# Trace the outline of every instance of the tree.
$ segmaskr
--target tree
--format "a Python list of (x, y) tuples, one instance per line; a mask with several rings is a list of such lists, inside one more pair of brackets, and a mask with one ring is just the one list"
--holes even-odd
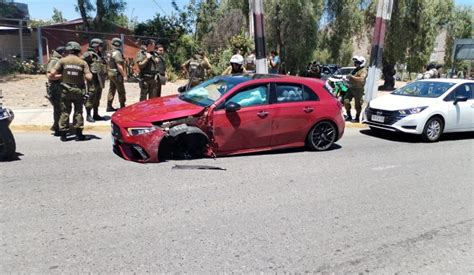
[(386, 46), (384, 49), (384, 61), (389, 64), (394, 65), (397, 63), (407, 63), (407, 67), (408, 71), (420, 71), (428, 61), (434, 46), (434, 42), (441, 27), (448, 22), (453, 6), (453, 0), (395, 0), (391, 18), (386, 36)]
[(66, 21), (68, 20), (63, 17), (62, 12), (55, 8), (53, 8), (52, 22), (53, 21), (55, 23), (61, 23)]
[(352, 38), (361, 35), (365, 29), (364, 27), (365, 11), (370, 9), (370, 1), (358, 0), (338, 0), (340, 1), (325, 0), (324, 18), (327, 23), (326, 38), (322, 46), (328, 48), (332, 62), (339, 64), (349, 64), (352, 53)]
[[(470, 6), (461, 6), (455, 8), (452, 13), (448, 24), (447, 25), (447, 35), (445, 53), (445, 60), (444, 58), (446, 68), (451, 68), (453, 65), (451, 60), (452, 56), (453, 48), (455, 39), (471, 38), (474, 37), (474, 32), (472, 27), (474, 14), (474, 9)], [(456, 61), (454, 65), (455, 69), (460, 69), (462, 61)]]
[(265, 32), (268, 49), (279, 49), (281, 60), (286, 70), (292, 73), (296, 73), (302, 70), (313, 57), (313, 53), (317, 46), (318, 30), (320, 18), (323, 10), (323, 0), (268, 0), (264, 2), (265, 14)]
[(84, 28), (87, 32), (90, 28), (90, 21), (91, 17), (90, 13), (95, 10), (96, 12), (95, 16), (93, 20), (95, 30), (106, 30), (115, 19), (119, 18), (126, 7), (126, 3), (125, 0), (96, 0), (95, 7), (91, 4), (90, 0), (77, 0), (76, 10), (81, 14)]

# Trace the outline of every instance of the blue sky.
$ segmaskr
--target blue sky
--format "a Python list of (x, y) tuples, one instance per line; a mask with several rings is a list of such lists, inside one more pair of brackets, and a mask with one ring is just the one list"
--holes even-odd
[[(61, 11), (64, 17), (69, 20), (73, 19), (80, 18), (80, 14), (75, 11), (75, 0), (15, 0), (15, 2), (26, 3), (29, 7), (30, 17), (36, 19), (44, 19), (46, 20), (51, 18), (53, 9), (54, 7)], [(148, 19), (152, 19), (156, 13), (164, 14), (162, 13), (170, 14), (174, 11), (171, 4), (171, 0), (127, 0), (127, 9), (124, 13), (129, 17), (137, 17), (138, 21), (144, 21)], [(471, 0), (455, 0), (456, 5), (472, 5), (473, 1)], [(177, 0), (178, 5), (181, 6), (189, 2), (188, 0)]]

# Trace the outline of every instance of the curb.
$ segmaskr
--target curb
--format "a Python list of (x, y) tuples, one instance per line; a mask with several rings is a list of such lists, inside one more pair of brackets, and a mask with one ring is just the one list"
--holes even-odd
[[(13, 131), (18, 132), (44, 132), (51, 131), (50, 128), (52, 126), (44, 125), (10, 125), (10, 129)], [(109, 125), (88, 125), (84, 126), (84, 131), (92, 131), (107, 132), (111, 131), (111, 126)], [(356, 123), (346, 122), (345, 127), (348, 128), (368, 128), (368, 126), (364, 124), (360, 123)]]

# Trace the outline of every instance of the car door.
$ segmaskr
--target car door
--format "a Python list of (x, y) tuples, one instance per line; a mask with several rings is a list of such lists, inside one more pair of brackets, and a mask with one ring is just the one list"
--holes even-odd
[(272, 94), (271, 99), (273, 114), (271, 147), (276, 147), (284, 145), (293, 145), (298, 146), (303, 144), (306, 138), (307, 133), (317, 119), (318, 108), (320, 104), (317, 94), (305, 85), (293, 83), (274, 83), (271, 92)]
[[(474, 130), (474, 100), (473, 95), (474, 83), (463, 83), (454, 89), (444, 100), (446, 102), (448, 111), (448, 115), (445, 127), (445, 131), (465, 131)], [(453, 104), (455, 99), (458, 96), (464, 96), (468, 98), (468, 100), (464, 102), (458, 102), (455, 104)]]
[[(264, 148), (270, 146), (271, 136), (271, 120), (273, 115), (269, 110), (269, 83), (264, 83), (245, 87), (230, 95), (214, 109), (212, 116), (213, 133), (218, 152), (225, 152), (250, 149), (255, 148)], [(230, 112), (226, 111), (225, 104), (232, 102), (240, 105), (240, 110)]]

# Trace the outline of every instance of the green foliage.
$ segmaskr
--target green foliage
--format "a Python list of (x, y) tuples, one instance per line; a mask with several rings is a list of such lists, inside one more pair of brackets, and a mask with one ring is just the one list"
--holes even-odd
[[(474, 36), (473, 29), (473, 25), (474, 11), (471, 6), (463, 6), (459, 7), (456, 7), (451, 14), (449, 22), (447, 26), (447, 33), (445, 57), (445, 67), (450, 68), (453, 66), (451, 58), (455, 39), (471, 38)], [(459, 60), (455, 62), (454, 66), (456, 70), (460, 70), (464, 67), (462, 62), (463, 61)]]
[(396, 0), (394, 5), (386, 39), (386, 46), (384, 49), (384, 58), (389, 64), (402, 63), (407, 63), (407, 71), (421, 71), (423, 67), (429, 60), (430, 55), (433, 49), (436, 37), (440, 30), (441, 25), (445, 24), (450, 20), (449, 16), (453, 7), (453, 0)]
[(325, 0), (325, 18), (328, 23), (327, 27), (329, 28), (328, 36), (324, 46), (328, 48), (331, 54), (331, 61), (338, 64), (344, 64), (346, 61), (346, 56), (347, 48), (352, 46), (352, 42), (351, 38), (362, 33), (364, 29), (363, 27), (365, 22), (365, 13), (369, 6), (362, 5), (361, 0), (338, 0), (340, 1)]
[(212, 67), (211, 74), (214, 75), (219, 75), (230, 65), (229, 63), (230, 59), (233, 54), (233, 49), (235, 49), (231, 46), (228, 46), (228, 47), (224, 49), (220, 49), (209, 55), (209, 62), (211, 63)]
[(21, 61), (21, 59), (15, 56), (13, 56), (13, 58), (7, 60), (1, 61), (1, 66), (2, 70), (0, 72), (1, 75), (14, 73), (29, 74), (45, 74), (45, 70), (43, 66), (33, 58), (28, 60)]
[(55, 23), (61, 23), (66, 21), (68, 20), (63, 17), (62, 12), (55, 8), (53, 8), (52, 22), (53, 21)]
[(322, 0), (267, 0), (265, 3), (265, 30), (268, 49), (275, 49), (279, 50), (280, 56), (286, 70), (292, 73), (296, 73), (303, 70), (308, 62), (310, 62), (317, 45), (317, 32), (322, 10)]
[(91, 13), (96, 10), (96, 13), (93, 21), (95, 30), (104, 31), (109, 30), (115, 22), (115, 20), (122, 18), (123, 19), (122, 13), (126, 7), (126, 0), (96, 0), (95, 6), (88, 0), (77, 0), (76, 9), (81, 15), (83, 22), (85, 30), (90, 30), (90, 25)]
[(234, 49), (239, 49), (242, 53), (242, 55), (245, 55), (249, 53), (254, 47), (254, 41), (248, 36), (247, 36), (242, 32), (239, 34), (235, 35), (230, 38), (229, 45)]

